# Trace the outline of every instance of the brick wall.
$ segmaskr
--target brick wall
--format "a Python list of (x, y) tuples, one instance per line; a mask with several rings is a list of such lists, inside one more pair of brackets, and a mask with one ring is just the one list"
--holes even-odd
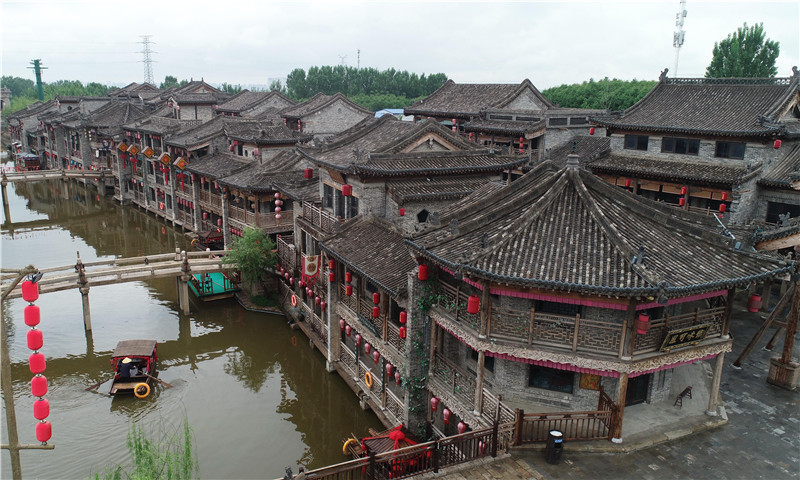
[(365, 118), (370, 115), (357, 110), (345, 102), (339, 100), (321, 110), (311, 113), (302, 118), (303, 132), (314, 134), (315, 138), (324, 138), (343, 131), (351, 127)]

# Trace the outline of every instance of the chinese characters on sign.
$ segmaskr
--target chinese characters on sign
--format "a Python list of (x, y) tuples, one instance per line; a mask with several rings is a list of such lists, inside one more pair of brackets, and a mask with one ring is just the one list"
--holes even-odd
[(685, 347), (694, 345), (702, 341), (706, 336), (712, 324), (707, 323), (670, 331), (669, 331), (665, 337), (660, 350), (664, 352), (668, 352), (673, 349)]

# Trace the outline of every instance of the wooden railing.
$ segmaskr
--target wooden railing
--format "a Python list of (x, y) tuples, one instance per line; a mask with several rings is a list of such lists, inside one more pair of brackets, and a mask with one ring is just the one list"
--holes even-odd
[(440, 469), (488, 457), (496, 457), (498, 450), (508, 446), (500, 443), (502, 438), (499, 431), (509, 428), (495, 424), (493, 427), (469, 432), (437, 440), (379, 454), (373, 453), (366, 457), (306, 472), (306, 479), (334, 479), (338, 480), (351, 479), (366, 479), (375, 480), (408, 478), (429, 472), (438, 473)]
[(292, 271), (297, 267), (296, 256), (296, 248), (293, 243), (293, 236), (289, 235), (290, 236), (278, 236), (276, 240), (278, 258), (280, 263), (286, 270)]
[(475, 400), (475, 393), (477, 380), (475, 376), (468, 373), (463, 370), (454, 363), (446, 358), (441, 354), (437, 352), (434, 356), (434, 360), (431, 367), (432, 378), (463, 402), (464, 406), (471, 410)]
[(323, 232), (330, 233), (334, 233), (339, 222), (334, 215), (320, 207), (316, 206), (309, 202), (303, 202), (302, 207), (302, 216), (310, 223), (315, 226), (320, 228)]
[[(533, 345), (557, 348), (574, 352), (583, 352), (616, 357), (621, 356), (625, 328), (621, 320), (617, 322), (586, 318), (579, 315), (569, 316), (538, 312), (534, 309), (524, 310), (505, 308), (490, 304), (488, 308), (487, 335), (496, 342), (529, 347)], [(711, 324), (707, 337), (711, 338), (721, 335), (725, 320), (725, 306), (702, 310), (698, 309), (693, 313), (670, 316), (652, 320), (647, 335), (637, 335), (634, 347), (634, 354), (643, 354), (658, 351), (668, 331), (705, 323)], [(448, 319), (456, 321), (477, 335), (481, 333), (479, 315), (467, 314), (466, 307), (468, 295), (457, 288), (443, 282), (438, 285), (437, 301), (432, 311)]]

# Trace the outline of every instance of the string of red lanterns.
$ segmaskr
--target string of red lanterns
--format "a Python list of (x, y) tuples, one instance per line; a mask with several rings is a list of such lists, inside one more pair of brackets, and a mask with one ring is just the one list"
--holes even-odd
[(31, 391), (33, 396), (38, 398), (33, 405), (33, 415), (39, 422), (36, 426), (36, 439), (44, 445), (52, 436), (52, 426), (49, 421), (45, 420), (49, 415), (49, 401), (43, 398), (47, 391), (47, 379), (43, 374), (46, 368), (46, 361), (44, 355), (38, 351), (43, 347), (43, 335), (41, 330), (35, 327), (41, 322), (40, 308), (33, 303), (39, 298), (38, 278), (42, 278), (40, 273), (21, 284), (22, 298), (30, 304), (24, 308), (24, 323), (31, 328), (27, 334), (27, 347), (35, 352), (29, 356), (29, 367), (34, 376), (31, 381)]

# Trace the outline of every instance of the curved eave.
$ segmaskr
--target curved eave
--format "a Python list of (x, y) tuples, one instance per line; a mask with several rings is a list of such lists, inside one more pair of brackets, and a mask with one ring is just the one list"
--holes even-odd
[(228, 135), (229, 139), (256, 144), (282, 144), (293, 145), (300, 142), (310, 141), (314, 137), (310, 135), (279, 139), (267, 139), (259, 137), (248, 137), (233, 135)]
[(794, 191), (791, 181), (785, 181), (773, 179), (763, 178), (757, 181), (758, 185), (766, 187), (783, 189), (790, 190)]
[(547, 129), (544, 126), (527, 129), (522, 128), (518, 129), (495, 127), (472, 126), (468, 124), (464, 124), (464, 132), (482, 132), (489, 133), (510, 134), (524, 136), (530, 134), (542, 133)]
[(740, 183), (741, 176), (734, 179), (712, 179), (695, 177), (686, 175), (682, 175), (677, 170), (672, 174), (653, 172), (655, 171), (645, 171), (633, 169), (619, 168), (604, 166), (597, 166), (590, 163), (586, 167), (594, 173), (617, 174), (621, 175), (632, 176), (639, 178), (673, 182), (681, 182), (690, 181), (695, 184), (709, 186), (731, 188)]
[(343, 166), (320, 160), (306, 152), (300, 148), (295, 149), (303, 156), (311, 161), (315, 163), (329, 168), (345, 174), (351, 173), (350, 166)]
[(404, 115), (423, 115), (435, 117), (444, 117), (467, 118), (479, 116), (480, 112), (459, 112), (422, 110), (412, 109), (404, 109)]
[(547, 280), (516, 277), (497, 274), (480, 269), (469, 265), (454, 263), (434, 254), (410, 240), (406, 239), (406, 243), (414, 251), (440, 265), (446, 266), (448, 269), (499, 283), (504, 283), (523, 287), (565, 291), (598, 296), (615, 296), (634, 297), (649, 296), (654, 297), (663, 293), (669, 298), (676, 298), (723, 289), (737, 288), (749, 285), (750, 283), (772, 278), (794, 270), (794, 262), (786, 266), (765, 273), (677, 287), (667, 285), (635, 288), (602, 286)]
[(393, 176), (416, 175), (423, 175), (434, 174), (438, 175), (459, 174), (464, 174), (506, 170), (526, 163), (528, 159), (521, 160), (509, 163), (483, 166), (453, 167), (443, 167), (416, 169), (386, 169), (372, 168), (362, 165), (353, 165), (352, 169), (355, 173), (366, 176)]
[(370, 275), (344, 257), (340, 256), (323, 242), (320, 242), (320, 247), (326, 252), (340, 262), (349, 266), (347, 268), (357, 273), (361, 276), (368, 279), (381, 288), (389, 293), (392, 297), (398, 298), (403, 289), (399, 292), (395, 291), (392, 287), (388, 287), (379, 280)]
[(608, 122), (590, 116), (589, 120), (596, 125), (627, 130), (660, 133), (672, 133), (721, 136), (730, 137), (767, 136), (771, 136), (781, 133), (783, 127), (772, 127), (766, 126), (758, 130), (724, 130), (702, 129), (679, 127), (669, 127), (648, 125), (630, 124), (619, 122)]

